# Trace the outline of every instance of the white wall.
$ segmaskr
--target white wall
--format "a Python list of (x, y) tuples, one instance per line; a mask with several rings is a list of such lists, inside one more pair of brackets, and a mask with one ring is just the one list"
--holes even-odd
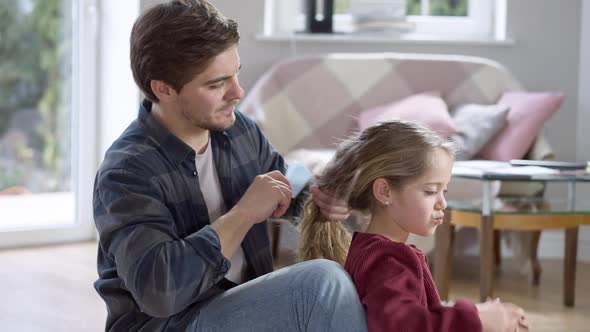
[(99, 82), (99, 124), (99, 153), (98, 160), (102, 160), (105, 153), (112, 143), (123, 131), (136, 116), (138, 108), (139, 93), (134, 82), (130, 66), (129, 54), (130, 50), (129, 39), (133, 23), (139, 14), (140, 0), (101, 0), (100, 5), (100, 43), (99, 48), (100, 52), (98, 76)]
[(590, 160), (590, 73), (590, 3), (587, 1), (582, 4), (582, 17), (580, 41), (580, 55), (579, 84), (578, 91), (579, 95), (578, 112), (578, 123), (577, 148), (578, 158), (581, 160)]
[[(579, 96), (578, 104), (577, 135), (577, 156), (578, 160), (590, 160), (590, 3), (587, 1), (583, 1), (581, 12), (580, 56), (578, 92)], [(581, 229), (580, 236), (579, 251), (584, 255), (587, 251), (590, 258), (590, 226), (586, 226)], [(587, 197), (586, 201), (590, 203), (590, 184), (577, 186), (577, 193), (578, 197)]]

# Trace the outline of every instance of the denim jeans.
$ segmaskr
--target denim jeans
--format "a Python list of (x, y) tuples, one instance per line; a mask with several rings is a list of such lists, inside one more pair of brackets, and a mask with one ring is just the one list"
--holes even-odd
[(351, 331), (358, 332), (367, 331), (364, 311), (352, 280), (339, 264), (323, 259), (319, 259), (301, 263), (278, 270), (233, 288), (216, 297), (202, 309), (189, 330), (197, 332), (212, 331), (310, 331)]

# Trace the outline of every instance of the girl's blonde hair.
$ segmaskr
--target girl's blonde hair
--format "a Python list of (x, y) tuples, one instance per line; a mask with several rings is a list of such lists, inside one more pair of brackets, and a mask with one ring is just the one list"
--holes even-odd
[[(367, 213), (372, 211), (376, 203), (372, 191), (373, 181), (379, 178), (386, 178), (393, 188), (401, 188), (408, 182), (422, 175), (429, 166), (431, 153), (434, 149), (442, 149), (452, 157), (454, 153), (454, 148), (451, 142), (428, 129), (412, 123), (397, 120), (380, 123), (346, 139), (339, 146), (332, 161), (327, 165), (317, 183), (320, 189), (344, 200), (353, 209)], [(312, 199), (308, 199), (304, 208), (304, 215), (300, 230), (301, 234), (299, 249), (300, 260), (323, 258), (333, 260), (344, 266), (351, 238), (350, 232), (339, 222), (331, 222), (324, 217)]]

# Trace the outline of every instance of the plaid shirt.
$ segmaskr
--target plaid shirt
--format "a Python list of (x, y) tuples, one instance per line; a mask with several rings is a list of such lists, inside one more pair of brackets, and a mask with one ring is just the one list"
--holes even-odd
[[(223, 278), (229, 268), (229, 261), (221, 254), (219, 237), (211, 226), (206, 205), (199, 184), (195, 163), (195, 151), (158, 123), (150, 114), (152, 104), (145, 100), (140, 107), (138, 117), (113, 144), (107, 152), (95, 179), (94, 198), (94, 220), (99, 233), (98, 266), (99, 278), (94, 286), (108, 306), (107, 330), (116, 331), (182, 329), (197, 318), (199, 309), (205, 301), (231, 287), (231, 283)], [(224, 201), (229, 210), (237, 203), (257, 175), (276, 170), (285, 171), (284, 159), (271, 146), (255, 123), (237, 111), (235, 125), (223, 132), (211, 131), (211, 146)], [(247, 278), (251, 279), (272, 271), (272, 260), (267, 226), (265, 222), (253, 226), (241, 244), (248, 267)]]

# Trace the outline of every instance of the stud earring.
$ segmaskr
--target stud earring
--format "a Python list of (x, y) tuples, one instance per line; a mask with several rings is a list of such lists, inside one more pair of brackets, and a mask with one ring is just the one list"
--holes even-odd
[(389, 201), (386, 201), (384, 204), (387, 209), (389, 206)]

